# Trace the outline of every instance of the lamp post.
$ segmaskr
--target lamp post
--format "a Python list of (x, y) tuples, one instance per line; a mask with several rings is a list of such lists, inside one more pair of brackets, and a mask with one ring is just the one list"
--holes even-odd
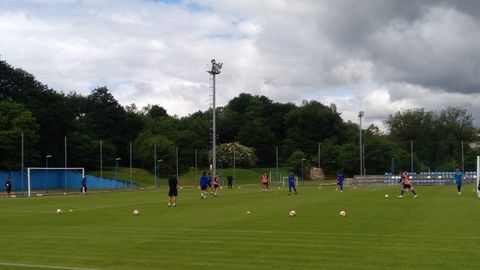
[(117, 190), (118, 186), (118, 173), (119, 161), (122, 159), (120, 158), (119, 157), (115, 159), (115, 187)]
[(363, 152), (362, 133), (362, 117), (364, 116), (364, 112), (362, 111), (360, 111), (358, 115), (359, 119), (359, 147), (360, 165), (360, 175), (363, 175)]
[(207, 70), (207, 74), (208, 73), (212, 75), (212, 115), (213, 113), (212, 120), (212, 164), (213, 176), (217, 175), (216, 174), (216, 102), (215, 104), (216, 98), (215, 94), (216, 90), (216, 75), (220, 74), (220, 70), (222, 67), (223, 63), (217, 63), (215, 59), (211, 59), (211, 65), (210, 70)]
[(302, 176), (301, 174), (302, 180), (302, 185), (304, 185), (304, 163), (305, 159), (303, 158), (302, 157), (301, 164), (301, 172)]
[(161, 159), (160, 159), (158, 160), (157, 161), (158, 175), (158, 182), (156, 181), (156, 187), (160, 186), (159, 185), (159, 183), (157, 183), (160, 181), (160, 163), (164, 161)]
[(50, 155), (46, 155), (45, 158), (46, 170), (45, 185), (46, 189), (46, 193), (48, 193), (48, 159), (52, 157), (52, 155), (48, 154)]

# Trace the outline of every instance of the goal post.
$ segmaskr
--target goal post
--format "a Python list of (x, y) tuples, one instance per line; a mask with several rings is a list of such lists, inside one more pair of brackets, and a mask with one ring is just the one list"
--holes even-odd
[(28, 197), (31, 197), (32, 190), (42, 190), (47, 194), (49, 189), (63, 189), (67, 191), (68, 187), (79, 186), (81, 181), (85, 175), (85, 169), (78, 167), (63, 168), (59, 168), (51, 167), (53, 168), (37, 167), (28, 167), (27, 170), (27, 183)]

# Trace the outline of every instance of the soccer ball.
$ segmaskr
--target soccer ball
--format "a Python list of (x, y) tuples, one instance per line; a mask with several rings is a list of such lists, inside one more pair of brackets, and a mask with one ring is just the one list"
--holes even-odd
[(292, 209), (289, 213), (289, 216), (294, 217), (296, 216), (296, 212), (293, 210)]
[(246, 214), (250, 214), (251, 212), (250, 211), (246, 211)]
[(390, 196), (387, 194), (385, 194), (385, 198), (388, 198)]
[(345, 217), (346, 217), (347, 214), (346, 211), (342, 210), (341, 212), (340, 210), (340, 216)]
[(137, 210), (133, 210), (133, 215), (135, 216), (137, 216), (141, 213)]
[(57, 209), (56, 211), (57, 215), (59, 215), (63, 213), (64, 212), (60, 209)]

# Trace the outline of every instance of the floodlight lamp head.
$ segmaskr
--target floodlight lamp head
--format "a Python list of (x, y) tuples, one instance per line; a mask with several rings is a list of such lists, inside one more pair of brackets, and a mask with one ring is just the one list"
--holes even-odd
[(216, 63), (215, 59), (212, 59), (211, 62), (211, 70), (208, 70), (207, 72), (213, 75), (215, 75), (220, 74), (220, 70), (222, 67), (223, 63)]
[(361, 117), (365, 116), (364, 115), (364, 111), (360, 111), (358, 116)]
[(51, 155), (46, 155), (46, 158), (51, 158), (53, 156)]
[(121, 160), (121, 158), (117, 158), (114, 160), (119, 161)]

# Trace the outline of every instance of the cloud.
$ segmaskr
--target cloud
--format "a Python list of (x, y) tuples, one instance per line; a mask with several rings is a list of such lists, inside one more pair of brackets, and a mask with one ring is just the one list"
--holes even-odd
[(366, 122), (379, 124), (395, 111), (415, 107), (441, 109), (447, 106), (463, 106), (473, 112), (476, 125), (480, 126), (480, 107), (478, 103), (480, 84), (480, 53), (477, 48), (480, 43), (480, 2), (456, 0), (449, 1), (415, 0), (396, 1), (380, 0), (358, 1), (354, 0), (326, 1), (247, 0), (243, 1), (208, 0), (158, 1), (147, 0), (115, 1), (72, 0), (24, 1), (5, 0), (0, 3), (0, 36), (5, 37), (0, 44), (0, 56), (12, 65), (23, 68), (51, 87), (66, 92), (74, 90), (86, 94), (94, 87), (106, 85), (123, 105), (134, 103), (140, 106), (156, 103), (166, 108), (170, 114), (184, 115), (208, 108), (210, 103), (209, 79), (205, 68), (212, 57), (225, 64), (218, 78), (217, 105), (223, 105), (241, 92), (265, 95), (276, 101), (301, 103), (303, 99), (314, 99), (326, 103), (335, 103), (345, 119), (355, 121), (359, 110), (364, 110)]

